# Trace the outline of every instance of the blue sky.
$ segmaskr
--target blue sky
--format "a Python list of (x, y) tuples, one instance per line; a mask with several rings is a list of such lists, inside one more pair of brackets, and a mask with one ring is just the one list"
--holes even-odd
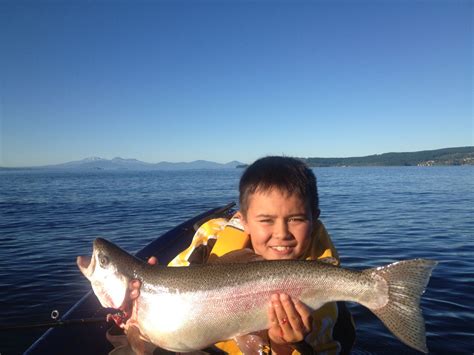
[(405, 0), (351, 1), (71, 1), (18, 1), (0, 0), (0, 7), (0, 166), (27, 166), (60, 163), (92, 156), (134, 158), (149, 162), (207, 160), (222, 162), (234, 160), (250, 162), (269, 153), (308, 157), (345, 157), (397, 151), (410, 151), (474, 145), (472, 94), (473, 54), (472, 2), (456, 0), (436, 1)]

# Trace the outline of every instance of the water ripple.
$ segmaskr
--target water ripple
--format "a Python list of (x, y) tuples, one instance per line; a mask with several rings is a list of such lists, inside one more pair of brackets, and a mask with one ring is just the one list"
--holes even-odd
[[(2, 324), (49, 320), (51, 309), (58, 309), (62, 314), (91, 288), (78, 271), (74, 261), (77, 255), (90, 254), (92, 240), (98, 236), (105, 237), (133, 252), (179, 223), (203, 211), (238, 199), (237, 190), (241, 169), (220, 171), (110, 172), (73, 173), (59, 172), (0, 172), (0, 305)], [(474, 328), (474, 167), (442, 167), (438, 168), (315, 168), (318, 180), (323, 220), (341, 256), (343, 266), (361, 270), (412, 257), (439, 260), (421, 303), (426, 321), (428, 346), (433, 354), (456, 353), (471, 353)], [(357, 326), (357, 341), (354, 354), (416, 354), (395, 338), (370, 311), (358, 305), (350, 304)], [(20, 353), (41, 334), (42, 330), (0, 335), (0, 351), (3, 355)]]

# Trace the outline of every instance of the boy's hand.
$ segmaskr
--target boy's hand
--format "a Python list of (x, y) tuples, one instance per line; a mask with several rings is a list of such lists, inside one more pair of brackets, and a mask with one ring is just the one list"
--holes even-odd
[[(130, 281), (129, 286), (129, 291), (128, 298), (132, 301), (139, 297), (141, 284), (142, 283), (138, 280), (134, 279)], [(148, 264), (153, 265), (157, 265), (158, 261), (156, 257), (153, 256), (148, 259)]]
[(270, 323), (270, 327), (268, 331), (269, 338), (274, 345), (292, 345), (290, 344), (303, 341), (305, 336), (311, 331), (312, 325), (311, 313), (310, 309), (299, 300), (293, 300), (286, 294), (274, 294), (271, 298), (271, 305), (268, 311), (268, 315)]

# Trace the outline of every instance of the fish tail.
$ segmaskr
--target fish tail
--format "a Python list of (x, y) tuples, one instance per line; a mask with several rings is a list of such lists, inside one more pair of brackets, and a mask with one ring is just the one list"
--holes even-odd
[(388, 296), (388, 301), (383, 307), (377, 308), (371, 308), (371, 310), (387, 327), (391, 332), (407, 345), (427, 354), (428, 350), (426, 345), (425, 326), (424, 321), (420, 307), (420, 299), (427, 285), (433, 269), (438, 262), (435, 261), (420, 259), (401, 261), (383, 267), (375, 268), (364, 271), (383, 278), (387, 282)]

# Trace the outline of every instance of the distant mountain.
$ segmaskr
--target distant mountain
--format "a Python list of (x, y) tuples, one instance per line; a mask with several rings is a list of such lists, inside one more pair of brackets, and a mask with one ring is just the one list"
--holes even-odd
[[(300, 158), (312, 167), (322, 167), (363, 166), (423, 166), (446, 165), (474, 165), (474, 146), (468, 146), (466, 147), (449, 148), (434, 150), (429, 150), (414, 152), (388, 153), (371, 155), (360, 157), (336, 158), (320, 158), (314, 157)], [(169, 170), (204, 169), (227, 169), (244, 168), (248, 165), (237, 161), (232, 161), (224, 164), (203, 160), (198, 160), (190, 162), (180, 162), (176, 163), (172, 162), (147, 163), (136, 159), (126, 159), (117, 157), (110, 160), (98, 157), (90, 157), (78, 161), (74, 161), (61, 164), (36, 167), (12, 168), (4, 168), (0, 167), (1, 170), (32, 170), (41, 169), (74, 170)]]
[(161, 162), (156, 164), (155, 167), (158, 169), (165, 170), (200, 169), (216, 169), (231, 168), (235, 168), (242, 163), (234, 161), (224, 164), (203, 160), (197, 160), (190, 162), (180, 162), (176, 163), (168, 162)]
[(67, 170), (167, 170), (200, 169), (234, 169), (243, 163), (237, 161), (233, 161), (225, 164), (202, 160), (198, 160), (190, 162), (170, 163), (172, 162), (162, 162), (154, 164), (141, 161), (134, 159), (126, 159), (117, 157), (110, 160), (98, 157), (91, 157), (83, 159), (60, 164), (29, 168), (27, 169), (44, 169)]
[(147, 163), (134, 159), (125, 159), (118, 157), (108, 160), (103, 158), (97, 157), (90, 157), (78, 161), (74, 161), (61, 164), (44, 166), (40, 168), (55, 169), (75, 169), (98, 170), (116, 170), (120, 169), (135, 170), (146, 170), (154, 168), (154, 164)]
[(446, 165), (474, 165), (474, 146), (449, 148), (434, 150), (430, 150), (414, 152), (394, 153), (389, 153), (379, 154), (361, 157), (335, 158), (302, 158), (306, 163), (312, 167), (348, 166), (423, 166)]

